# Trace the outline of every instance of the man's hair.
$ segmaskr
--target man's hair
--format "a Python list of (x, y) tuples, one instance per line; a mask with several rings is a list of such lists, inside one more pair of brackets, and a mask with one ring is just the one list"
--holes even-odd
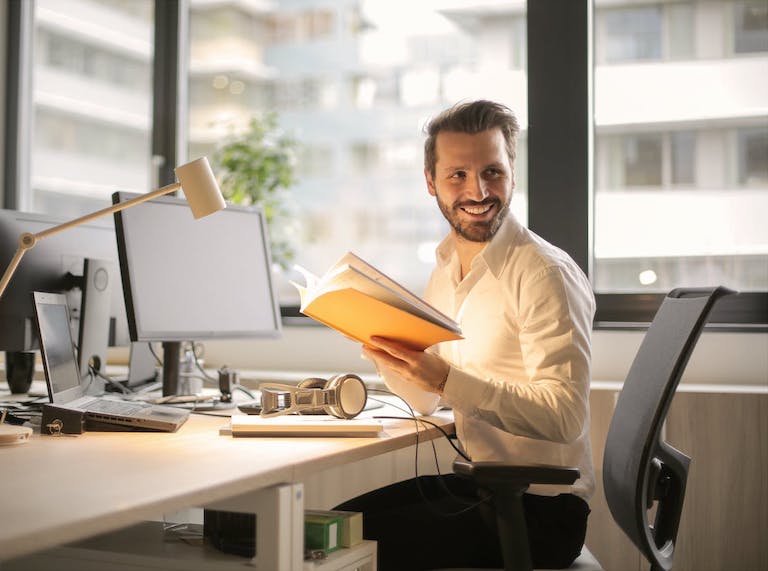
[(436, 152), (436, 141), (438, 134), (445, 131), (472, 134), (476, 134), (494, 128), (499, 128), (505, 140), (507, 153), (512, 165), (516, 155), (516, 138), (519, 131), (519, 125), (513, 112), (507, 107), (501, 104), (486, 100), (479, 100), (467, 102), (461, 102), (443, 111), (435, 117), (426, 125), (424, 130), (427, 136), (424, 149), (424, 167), (434, 178), (437, 159)]

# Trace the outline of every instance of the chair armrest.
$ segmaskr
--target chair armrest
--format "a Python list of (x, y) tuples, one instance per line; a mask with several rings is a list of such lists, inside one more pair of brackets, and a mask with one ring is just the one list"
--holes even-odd
[(545, 465), (530, 465), (522, 466), (512, 465), (501, 462), (471, 462), (458, 457), (453, 464), (454, 473), (461, 477), (475, 480), (479, 485), (491, 488), (500, 486), (525, 490), (532, 484), (571, 485), (580, 477), (580, 472), (577, 468)]

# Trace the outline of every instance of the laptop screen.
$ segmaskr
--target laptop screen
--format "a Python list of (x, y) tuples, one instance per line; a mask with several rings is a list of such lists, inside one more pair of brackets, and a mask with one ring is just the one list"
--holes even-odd
[[(35, 302), (36, 314), (40, 338), (41, 352), (47, 378), (49, 382), (49, 396), (52, 402), (66, 402), (83, 394), (78, 390), (71, 390), (80, 388), (80, 376), (69, 324), (69, 316), (65, 296), (56, 294), (47, 294), (35, 292)], [(66, 391), (72, 391), (70, 398), (61, 394)]]

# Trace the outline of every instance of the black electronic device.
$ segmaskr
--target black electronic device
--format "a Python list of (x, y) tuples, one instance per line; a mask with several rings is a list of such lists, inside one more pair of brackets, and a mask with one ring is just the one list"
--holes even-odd
[[(40, 241), (35, 248), (28, 251), (18, 267), (0, 301), (0, 351), (36, 351), (39, 347), (35, 328), (34, 308), (31, 295), (33, 291), (61, 292), (66, 294), (68, 303), (73, 310), (73, 333), (78, 334), (84, 270), (86, 258), (109, 261), (117, 266), (118, 255), (113, 224), (106, 222), (91, 222), (72, 228), (49, 239)], [(19, 236), (25, 232), (35, 233), (68, 221), (57, 215), (30, 213), (12, 210), (0, 210), (0, 268), (6, 268), (18, 246)], [(110, 345), (128, 345), (128, 332), (123, 297), (119, 280), (115, 280), (109, 296)]]
[[(164, 196), (115, 214), (119, 259), (131, 341), (159, 341), (163, 343), (163, 395), (177, 395), (181, 342), (227, 338), (277, 338), (281, 333), (281, 318), (272, 276), (271, 258), (264, 214), (260, 209), (229, 205), (226, 209), (202, 219), (194, 220), (185, 199)], [(137, 196), (130, 193), (118, 192), (113, 195), (113, 202), (117, 203)]]
[[(14, 376), (7, 378), (15, 392), (24, 392), (29, 388), (34, 370), (33, 365), (22, 370), (22, 364), (31, 362), (27, 353), (36, 351), (39, 346), (34, 324), (35, 320), (31, 291), (61, 292), (66, 295), (69, 306), (73, 309), (71, 326), (83, 349), (82, 360), (89, 363), (95, 354), (103, 363), (107, 345), (119, 346), (128, 344), (128, 330), (120, 279), (107, 279), (112, 287), (107, 291), (97, 288), (104, 285), (104, 270), (98, 272), (96, 265), (107, 266), (116, 274), (118, 257), (113, 224), (107, 221), (85, 223), (50, 239), (39, 242), (35, 248), (28, 251), (16, 270), (0, 300), (0, 350), (6, 351), (6, 362), (13, 364)], [(20, 235), (26, 232), (36, 233), (66, 222), (67, 218), (50, 214), (31, 213), (13, 210), (0, 210), (0, 268), (7, 267), (18, 246)], [(91, 281), (84, 277), (88, 259), (93, 260)], [(81, 315), (85, 308), (88, 316)]]
[(253, 415), (257, 415), (261, 413), (262, 407), (261, 402), (261, 398), (237, 403), (237, 407), (239, 411), (245, 414)]

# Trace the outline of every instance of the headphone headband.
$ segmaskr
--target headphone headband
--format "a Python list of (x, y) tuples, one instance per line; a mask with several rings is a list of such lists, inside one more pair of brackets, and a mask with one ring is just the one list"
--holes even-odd
[(260, 385), (262, 406), (261, 417), (268, 418), (286, 414), (305, 412), (309, 413), (321, 411), (336, 417), (346, 419), (354, 418), (364, 409), (367, 399), (367, 390), (363, 381), (359, 376), (352, 374), (344, 374), (335, 376), (329, 380), (314, 378), (307, 379), (297, 386), (274, 383), (264, 383)]

